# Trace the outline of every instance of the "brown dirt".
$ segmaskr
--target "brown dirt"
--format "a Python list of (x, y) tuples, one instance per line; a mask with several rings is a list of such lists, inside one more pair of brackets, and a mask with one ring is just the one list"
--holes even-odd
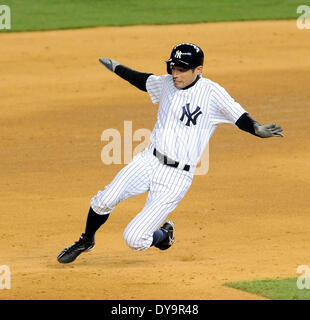
[[(195, 25), (119, 27), (45, 32), (1, 34), (0, 113), (1, 162), (0, 199), (0, 265), (9, 265), (11, 272), (11, 290), (0, 290), (0, 299), (261, 299), (261, 297), (225, 287), (223, 282), (253, 279), (295, 277), (297, 265), (309, 264), (309, 172), (310, 30), (297, 30), (295, 21), (212, 23)], [(190, 190), (179, 206), (169, 217), (176, 222), (176, 243), (170, 250), (163, 252), (153, 249), (143, 252), (134, 252), (127, 248), (121, 236), (126, 225), (144, 205), (145, 195), (130, 199), (117, 207), (106, 224), (96, 235), (96, 247), (92, 252), (82, 255), (74, 264), (62, 265), (55, 260), (59, 251), (76, 240), (84, 229), (90, 198), (111, 181), (123, 165), (104, 165), (101, 160), (101, 151), (106, 142), (101, 141), (101, 133), (107, 128), (115, 128), (123, 132), (124, 120), (133, 120), (133, 130), (144, 128), (152, 129), (156, 119), (156, 111), (147, 94), (140, 92), (99, 65), (98, 56), (111, 57), (137, 70), (159, 74), (165, 73), (164, 62), (174, 44), (188, 41), (198, 43), (206, 52), (204, 75), (221, 84), (261, 123), (276, 122), (283, 126), (285, 138), (260, 139), (243, 132), (230, 125), (219, 126), (210, 142), (210, 169), (207, 175), (196, 176)]]

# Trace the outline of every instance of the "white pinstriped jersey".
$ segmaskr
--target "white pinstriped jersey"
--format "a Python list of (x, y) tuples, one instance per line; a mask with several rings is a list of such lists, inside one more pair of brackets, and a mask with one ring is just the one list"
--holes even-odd
[(172, 75), (164, 75), (160, 76), (150, 75), (146, 83), (146, 88), (154, 104), (159, 104), (157, 121), (151, 136), (151, 142), (158, 151), (166, 155), (173, 160), (188, 164), (192, 166), (196, 166), (209, 140), (218, 124), (223, 123), (229, 123), (234, 124), (246, 110), (230, 96), (224, 88), (209, 79), (201, 77), (194, 85), (185, 90), (177, 89), (174, 85)]

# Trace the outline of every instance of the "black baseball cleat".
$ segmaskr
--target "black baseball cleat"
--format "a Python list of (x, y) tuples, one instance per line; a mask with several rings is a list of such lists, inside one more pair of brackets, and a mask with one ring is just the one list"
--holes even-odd
[(168, 220), (169, 221), (166, 221), (160, 229), (168, 234), (168, 237), (164, 240), (161, 242), (155, 245), (155, 247), (159, 248), (161, 250), (165, 250), (171, 247), (174, 242), (175, 242), (174, 233), (174, 224), (173, 222)]
[(59, 254), (57, 258), (58, 262), (63, 263), (68, 263), (72, 262), (83, 252), (92, 250), (94, 248), (95, 244), (94, 240), (87, 238), (85, 234), (82, 234), (79, 240), (72, 245), (67, 247)]

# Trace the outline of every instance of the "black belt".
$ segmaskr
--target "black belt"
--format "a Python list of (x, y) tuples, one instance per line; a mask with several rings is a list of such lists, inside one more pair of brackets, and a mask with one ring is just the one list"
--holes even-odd
[[(169, 166), (176, 168), (179, 166), (179, 162), (173, 160), (169, 158), (165, 155), (161, 154), (159, 151), (154, 148), (153, 153), (153, 155), (157, 157), (161, 163), (166, 165)], [(188, 171), (190, 170), (190, 165), (188, 165), (186, 164), (183, 168), (183, 170)]]

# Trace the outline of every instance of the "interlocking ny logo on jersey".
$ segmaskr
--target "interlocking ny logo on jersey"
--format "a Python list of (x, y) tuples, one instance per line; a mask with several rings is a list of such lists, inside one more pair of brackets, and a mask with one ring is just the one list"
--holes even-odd
[(194, 112), (191, 113), (189, 108), (191, 104), (187, 103), (186, 106), (184, 106), (182, 107), (183, 113), (180, 119), (182, 122), (184, 119), (186, 115), (187, 119), (187, 120), (185, 124), (186, 126), (190, 126), (190, 125), (192, 121), (193, 125), (196, 125), (198, 116), (202, 114), (202, 111), (200, 111), (200, 107), (197, 106)]

